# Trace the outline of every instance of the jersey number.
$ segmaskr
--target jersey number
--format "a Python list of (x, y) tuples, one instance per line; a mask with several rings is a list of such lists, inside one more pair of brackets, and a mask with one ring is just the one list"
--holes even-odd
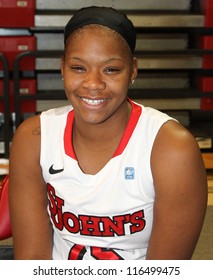
[[(122, 260), (123, 258), (114, 251), (111, 249), (102, 248), (96, 247), (91, 247), (91, 256), (98, 260)], [(86, 253), (86, 249), (85, 246), (76, 244), (71, 249), (69, 253), (69, 260), (82, 260), (85, 253)]]

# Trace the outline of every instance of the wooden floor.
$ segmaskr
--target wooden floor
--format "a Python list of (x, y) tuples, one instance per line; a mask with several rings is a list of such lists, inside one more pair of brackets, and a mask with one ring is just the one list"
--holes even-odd
[(210, 171), (208, 175), (207, 173), (208, 183), (208, 205), (209, 205), (213, 206), (213, 170), (211, 173)]
[(192, 258), (194, 260), (213, 260), (213, 245), (212, 247), (213, 241), (213, 207), (208, 205), (205, 220), (203, 226), (197, 245)]

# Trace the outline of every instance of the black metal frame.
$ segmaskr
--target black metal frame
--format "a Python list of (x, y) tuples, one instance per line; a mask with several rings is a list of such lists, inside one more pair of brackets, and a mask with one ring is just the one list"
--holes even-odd
[(18, 127), (21, 122), (21, 100), (65, 100), (66, 98), (65, 93), (64, 96), (62, 91), (45, 91), (45, 95), (43, 91), (40, 91), (35, 94), (37, 95), (23, 95), (19, 94), (20, 74), (19, 66), (20, 64), (21, 59), (28, 56), (38, 58), (58, 58), (62, 56), (63, 52), (61, 51), (30, 51), (26, 52), (23, 52), (18, 55), (17, 56), (14, 62), (14, 93), (15, 109), (15, 113), (16, 117), (15, 126)]

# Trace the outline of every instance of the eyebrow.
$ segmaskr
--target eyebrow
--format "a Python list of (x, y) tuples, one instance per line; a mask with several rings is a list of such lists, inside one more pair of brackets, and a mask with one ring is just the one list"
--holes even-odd
[[(108, 63), (112, 61), (117, 61), (118, 60), (122, 62), (125, 62), (124, 59), (117, 57), (113, 57), (115, 58), (111, 58), (105, 61), (104, 62), (104, 63)], [(68, 59), (71, 60), (78, 60), (84, 62), (86, 61), (78, 57), (72, 57), (70, 58)]]

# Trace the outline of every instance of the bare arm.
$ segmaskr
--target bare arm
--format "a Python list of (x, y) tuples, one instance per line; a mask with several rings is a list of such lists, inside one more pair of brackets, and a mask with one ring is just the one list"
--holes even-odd
[(14, 247), (14, 251), (15, 259), (52, 259), (52, 231), (47, 211), (47, 197), (46, 186), (42, 176), (40, 164), (40, 120), (39, 116), (36, 116), (27, 120), (18, 128), (13, 140), (10, 155), (10, 162), (9, 179), (10, 183), (9, 190), (9, 198), (12, 228)]
[(191, 134), (177, 123), (169, 120), (160, 130), (153, 147), (151, 163), (156, 195), (154, 206), (154, 213), (153, 228), (147, 253), (147, 259), (191, 259), (195, 247), (202, 227), (206, 210), (207, 200), (207, 185), (206, 174), (200, 151), (194, 138)]

